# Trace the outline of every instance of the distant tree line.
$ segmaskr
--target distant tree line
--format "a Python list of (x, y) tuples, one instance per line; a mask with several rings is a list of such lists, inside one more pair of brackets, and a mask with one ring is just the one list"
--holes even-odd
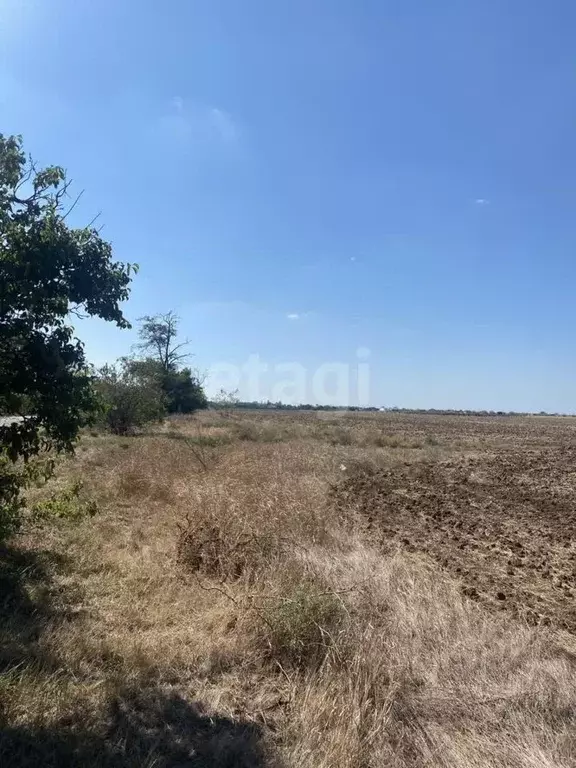
[(219, 409), (269, 410), (292, 411), (325, 411), (380, 412), (406, 414), (441, 415), (486, 417), (509, 416), (566, 416), (570, 414), (552, 413), (541, 411), (537, 414), (528, 412), (460, 409), (439, 409), (435, 408), (423, 409), (392, 407), (357, 406), (310, 404), (289, 404), (280, 402), (264, 401), (242, 401), (235, 398), (219, 399), (209, 401), (210, 408)]
[(376, 412), (381, 409), (372, 406), (370, 407), (346, 406), (307, 404), (287, 404), (279, 401), (275, 402), (267, 401), (253, 401), (227, 400), (217, 399), (210, 401), (209, 406), (215, 409), (228, 408), (233, 408), (249, 410), (285, 410), (290, 411), (297, 410), (316, 411), (320, 410), (325, 411), (371, 411)]

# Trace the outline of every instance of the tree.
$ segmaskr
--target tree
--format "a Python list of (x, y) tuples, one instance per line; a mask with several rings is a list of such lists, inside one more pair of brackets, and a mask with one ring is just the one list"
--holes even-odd
[(207, 408), (208, 402), (204, 391), (199, 381), (192, 373), (191, 368), (185, 368), (178, 371), (170, 371), (164, 375), (162, 386), (167, 399), (167, 407), (169, 413), (182, 413), (184, 414)]
[(106, 426), (115, 434), (125, 435), (153, 420), (161, 419), (166, 413), (165, 397), (159, 383), (155, 378), (140, 374), (131, 365), (132, 361), (124, 359), (120, 364), (119, 370), (116, 366), (105, 366), (98, 371), (95, 386), (99, 397)]
[(141, 324), (139, 335), (141, 342), (138, 347), (150, 357), (159, 362), (165, 373), (177, 369), (180, 362), (189, 357), (188, 353), (179, 352), (191, 343), (187, 339), (179, 344), (175, 344), (180, 319), (176, 313), (169, 311), (168, 313), (151, 316), (147, 315), (138, 319)]
[[(82, 343), (75, 337), (70, 317), (95, 316), (125, 328), (130, 327), (119, 306), (128, 297), (131, 275), (137, 266), (114, 261), (110, 244), (104, 241), (94, 227), (72, 228), (66, 219), (77, 202), (65, 208), (69, 186), (62, 168), (56, 166), (40, 169), (23, 152), (21, 137), (0, 135), (0, 413), (22, 415), (24, 419), (15, 423), (0, 422), (0, 454), (4, 461), (28, 460), (44, 449), (71, 450), (81, 426), (88, 422), (96, 404), (91, 378), (87, 367)], [(14, 499), (0, 482), (0, 513), (4, 503), (14, 504)]]
[(172, 311), (167, 313), (140, 318), (141, 326), (139, 332), (141, 342), (137, 347), (150, 355), (142, 360), (133, 360), (129, 362), (132, 372), (140, 377), (148, 377), (157, 380), (165, 395), (168, 413), (190, 413), (207, 407), (208, 402), (200, 381), (188, 367), (179, 368), (179, 364), (190, 355), (181, 351), (189, 344), (188, 340), (176, 345), (176, 338), (178, 334), (179, 317)]
[(165, 399), (166, 411), (170, 413), (190, 413), (208, 407), (208, 402), (202, 386), (198, 378), (194, 376), (190, 368), (184, 368), (179, 370), (173, 369), (165, 372), (161, 363), (153, 358), (139, 359), (123, 358), (122, 363), (133, 378), (143, 383), (147, 382), (149, 386), (158, 386), (162, 391)]

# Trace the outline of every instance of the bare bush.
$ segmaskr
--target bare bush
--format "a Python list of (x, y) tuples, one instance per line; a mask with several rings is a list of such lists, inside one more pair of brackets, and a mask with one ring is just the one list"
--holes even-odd
[(222, 579), (236, 579), (257, 568), (259, 564), (268, 561), (273, 551), (278, 551), (280, 542), (268, 533), (259, 536), (253, 531), (230, 528), (226, 529), (218, 519), (211, 517), (188, 515), (185, 522), (178, 525), (177, 556), (178, 562), (191, 572), (197, 572)]

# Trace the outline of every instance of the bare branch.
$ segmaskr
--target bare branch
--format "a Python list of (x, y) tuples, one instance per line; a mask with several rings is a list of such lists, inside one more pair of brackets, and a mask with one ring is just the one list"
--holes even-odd
[(19, 182), (16, 186), (14, 190), (17, 194), (21, 187), (25, 185), (32, 177), (36, 172), (36, 166), (30, 157), (29, 160), (29, 165), (28, 169), (22, 176)]
[(68, 309), (69, 314), (73, 315), (79, 319), (86, 319), (90, 316), (87, 314), (81, 313), (79, 309), (79, 305), (76, 306)]
[(61, 220), (65, 220), (69, 214), (73, 211), (84, 192), (84, 190), (81, 190), (68, 210), (64, 215)]
[(142, 351), (153, 351), (155, 357), (162, 366), (166, 372), (175, 368), (177, 363), (189, 357), (189, 353), (178, 353), (191, 342), (187, 339), (183, 343), (173, 344), (178, 332), (179, 317), (171, 310), (170, 312), (153, 316), (145, 316), (137, 319), (141, 323), (140, 336), (141, 342), (138, 346)]
[(202, 371), (198, 368), (194, 368), (191, 372), (193, 377), (198, 383), (200, 386), (204, 387), (206, 381), (208, 377), (208, 373), (206, 371)]
[(54, 195), (54, 199), (57, 206), (60, 205), (63, 198), (68, 197), (68, 190), (73, 180), (64, 181), (63, 185), (58, 189)]
[(197, 574), (194, 574), (197, 582), (200, 588), (205, 591), (216, 591), (220, 593), (233, 603), (238, 606), (239, 604), (237, 600), (224, 589), (220, 587), (212, 586), (208, 586), (202, 583), (202, 582)]
[(171, 353), (172, 354), (176, 353), (178, 349), (179, 349), (190, 344), (190, 340), (186, 339), (185, 341), (179, 344), (172, 348)]
[[(90, 229), (94, 223), (101, 215), (102, 211), (99, 211), (88, 224), (87, 226), (86, 224), (86, 229)], [(98, 230), (97, 229), (98, 233), (102, 227), (105, 225), (101, 225), (103, 226)]]

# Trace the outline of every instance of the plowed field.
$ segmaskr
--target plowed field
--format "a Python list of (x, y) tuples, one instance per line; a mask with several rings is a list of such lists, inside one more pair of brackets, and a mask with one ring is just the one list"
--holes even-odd
[[(537, 419), (487, 421), (478, 426), (479, 449), (455, 453), (453, 458), (407, 463), (395, 467), (357, 472), (332, 490), (334, 503), (356, 508), (385, 549), (398, 547), (427, 553), (461, 580), (464, 593), (497, 609), (508, 609), (532, 622), (551, 625), (555, 628), (576, 632), (576, 444), (573, 419)], [(436, 419), (432, 426), (453, 438), (458, 431), (457, 419)], [(475, 434), (475, 423), (462, 417), (461, 431), (469, 443)], [(423, 423), (414, 416), (414, 425)]]

